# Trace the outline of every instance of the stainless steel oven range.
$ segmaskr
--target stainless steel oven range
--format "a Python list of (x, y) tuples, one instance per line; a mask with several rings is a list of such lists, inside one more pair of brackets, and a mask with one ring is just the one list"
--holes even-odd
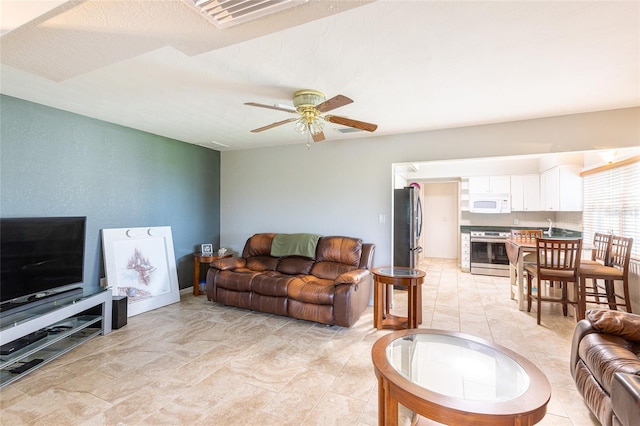
[(510, 232), (488, 231), (470, 231), (470, 246), (471, 244), (470, 257), (471, 265), (470, 272), (473, 274), (499, 276), (509, 277), (509, 262), (505, 246), (506, 239), (510, 237)]

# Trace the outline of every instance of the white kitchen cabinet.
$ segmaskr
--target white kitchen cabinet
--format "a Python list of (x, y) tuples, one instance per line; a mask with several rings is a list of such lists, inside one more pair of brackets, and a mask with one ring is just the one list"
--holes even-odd
[(547, 211), (583, 211), (583, 185), (579, 166), (557, 166), (543, 172), (540, 176), (542, 210)]
[(515, 175), (511, 176), (511, 211), (541, 211), (540, 180), (540, 176), (536, 174), (529, 174), (527, 175)]
[(469, 194), (484, 194), (488, 193), (499, 194), (506, 194), (510, 193), (510, 184), (511, 186), (510, 176), (506, 175), (507, 176), (479, 176), (469, 177)]
[(463, 211), (469, 211), (469, 182), (467, 178), (462, 178), (460, 184), (460, 210)]

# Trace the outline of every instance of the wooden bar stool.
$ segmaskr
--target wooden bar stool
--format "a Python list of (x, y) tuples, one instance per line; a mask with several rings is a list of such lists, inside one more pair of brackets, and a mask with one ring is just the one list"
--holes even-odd
[[(581, 259), (581, 267), (585, 265), (599, 265), (610, 266), (610, 262), (611, 238), (612, 234), (608, 233), (602, 233), (596, 232), (594, 235), (593, 245), (590, 259)], [(593, 285), (590, 289), (585, 287), (585, 297), (586, 297), (596, 301), (593, 303), (600, 303), (600, 297), (606, 299), (606, 291), (604, 286), (599, 286), (597, 279), (592, 279), (591, 284)]]
[[(511, 239), (518, 241), (522, 241), (526, 242), (535, 243), (536, 238), (543, 238), (543, 231), (540, 229), (511, 229)], [(523, 265), (535, 265), (537, 257), (537, 252), (530, 252), (523, 255)], [(517, 278), (517, 271), (516, 276)]]
[[(567, 316), (569, 303), (576, 307), (576, 318), (581, 319), (584, 315), (584, 306), (580, 299), (581, 294), (579, 288), (579, 268), (582, 243), (582, 239), (562, 239), (536, 238), (537, 260), (535, 265), (526, 265), (525, 270), (527, 277), (527, 297), (528, 305), (526, 311), (530, 312), (533, 298), (537, 303), (537, 324), (541, 323), (541, 301), (561, 303), (563, 308), (563, 315)], [(543, 281), (557, 282), (561, 283), (561, 297), (543, 296), (542, 291)], [(568, 283), (574, 283), (574, 300), (569, 300), (568, 295)], [(532, 290), (533, 278), (538, 280), (538, 289), (537, 294), (533, 294)]]
[[(540, 229), (511, 229), (511, 238), (515, 240), (521, 240), (534, 242), (538, 238), (543, 238), (543, 231)], [(525, 263), (536, 263), (536, 252), (526, 253), (523, 259)]]
[[(633, 238), (629, 238), (612, 235), (611, 239), (607, 265), (604, 265), (597, 262), (582, 262), (579, 269), (581, 284), (582, 298), (585, 302), (599, 304), (604, 304), (608, 305), (610, 309), (617, 310), (617, 306), (624, 306), (627, 312), (632, 313), (628, 286), (629, 276), (629, 270)], [(615, 288), (615, 281), (622, 281), (622, 294), (616, 293)], [(592, 292), (586, 292), (586, 282), (587, 278), (593, 280)], [(597, 280), (604, 280), (604, 288), (598, 286)], [(600, 301), (603, 296), (606, 300)], [(604, 293), (600, 293), (600, 290), (604, 290)]]

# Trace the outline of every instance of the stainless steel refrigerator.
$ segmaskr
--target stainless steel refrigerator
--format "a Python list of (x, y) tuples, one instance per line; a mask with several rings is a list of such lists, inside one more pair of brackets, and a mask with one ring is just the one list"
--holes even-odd
[(418, 264), (418, 257), (422, 250), (420, 243), (420, 238), (422, 227), (422, 207), (418, 187), (410, 186), (400, 189), (394, 189), (394, 248), (393, 265), (415, 268)]

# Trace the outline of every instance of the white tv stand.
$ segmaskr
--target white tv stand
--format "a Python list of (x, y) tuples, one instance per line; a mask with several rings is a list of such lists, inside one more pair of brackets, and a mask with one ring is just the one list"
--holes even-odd
[[(111, 332), (112, 318), (112, 293), (110, 289), (101, 289), (96, 292), (55, 300), (0, 319), (0, 345), (15, 341), (38, 331), (47, 331), (47, 336), (7, 355), (0, 355), (0, 387), (7, 385), (94, 337), (100, 334), (105, 335)], [(85, 315), (77, 316), (80, 312), (102, 305), (102, 315)], [(24, 364), (34, 360), (42, 360), (24, 371), (17, 372)], [(99, 329), (96, 324), (102, 320), (102, 325)]]

